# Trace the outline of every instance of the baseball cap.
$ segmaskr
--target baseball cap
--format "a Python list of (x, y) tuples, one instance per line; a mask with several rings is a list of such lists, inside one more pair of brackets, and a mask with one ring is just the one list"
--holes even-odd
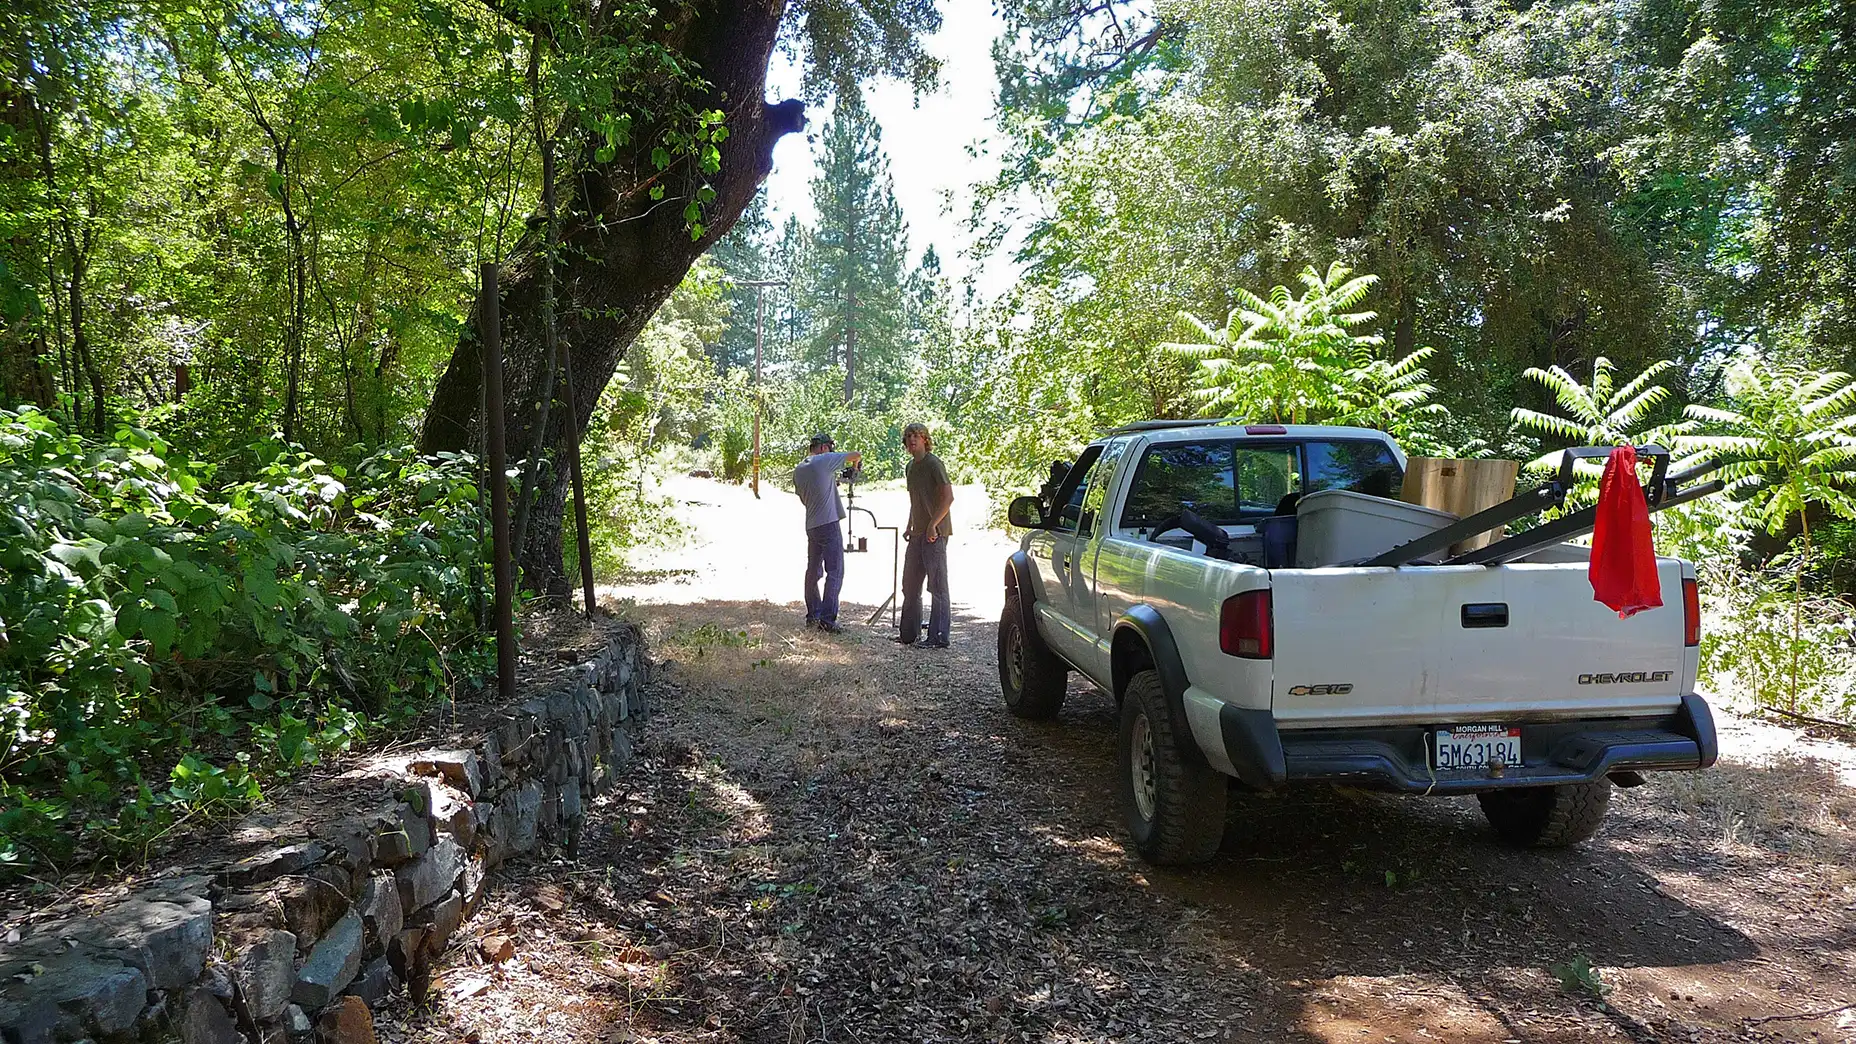
[(824, 433), (820, 433), (812, 436), (808, 446), (808, 450), (815, 450), (822, 446), (827, 446), (835, 444), (831, 435)]

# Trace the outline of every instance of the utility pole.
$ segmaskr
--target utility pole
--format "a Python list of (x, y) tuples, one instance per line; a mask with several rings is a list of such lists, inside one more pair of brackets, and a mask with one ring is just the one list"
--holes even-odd
[(755, 382), (751, 487), (755, 497), (759, 499), (760, 450), (761, 446), (762, 379), (763, 332), (764, 310), (764, 290), (769, 287), (784, 287), (789, 285), (787, 280), (741, 280), (736, 285), (754, 287), (756, 291), (756, 319)]

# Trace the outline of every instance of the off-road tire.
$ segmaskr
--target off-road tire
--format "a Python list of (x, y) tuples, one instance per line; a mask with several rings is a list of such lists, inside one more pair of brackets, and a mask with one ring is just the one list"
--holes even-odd
[(1484, 792), (1477, 795), (1483, 812), (1502, 842), (1517, 847), (1552, 848), (1572, 846), (1589, 839), (1597, 833), (1608, 810), (1612, 787), (1610, 780), (1602, 778), (1593, 782)]
[[(1119, 738), (1119, 792), (1134, 847), (1144, 860), (1159, 865), (1181, 865), (1205, 862), (1217, 854), (1224, 832), (1227, 801), (1227, 779), (1207, 764), (1195, 764), (1186, 751), (1193, 738), (1176, 734), (1158, 673), (1150, 669), (1135, 674), (1126, 685), (1121, 704)], [(1144, 762), (1151, 779), (1146, 791), (1150, 798), (1146, 810), (1137, 792)], [(1150, 744), (1149, 756), (1143, 757), (1143, 747)]]
[(1048, 720), (1056, 717), (1063, 703), (1068, 683), (1068, 669), (1061, 659), (1049, 650), (1035, 633), (1026, 633), (1017, 592), (1008, 589), (998, 631), (998, 667), (1001, 686), (1008, 711), (1016, 717), (1033, 720)]

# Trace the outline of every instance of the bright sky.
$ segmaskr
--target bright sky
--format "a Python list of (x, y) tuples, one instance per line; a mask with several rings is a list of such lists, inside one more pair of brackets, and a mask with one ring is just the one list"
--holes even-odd
[[(943, 61), (940, 89), (917, 99), (907, 85), (887, 80), (866, 86), (866, 104), (883, 129), (882, 147), (888, 155), (897, 198), (908, 227), (910, 265), (918, 261), (925, 247), (933, 243), (955, 288), (974, 266), (966, 251), (974, 238), (961, 227), (972, 206), (974, 185), (991, 179), (999, 165), (982, 150), (978, 157), (969, 154), (968, 145), (982, 144), (997, 133), (993, 119), (997, 87), (990, 51), (1004, 24), (993, 13), (991, 0), (943, 0), (943, 30), (927, 40), (927, 48)], [(829, 118), (829, 110), (809, 107), (807, 134), (786, 136), (775, 148), (773, 170), (766, 184), (775, 227), (793, 213), (810, 224), (815, 218), (809, 183), (819, 170), (812, 151)], [(769, 72), (768, 99), (798, 97), (802, 72), (778, 53)], [(987, 301), (1002, 291), (1014, 277), (1010, 263), (995, 259), (976, 278), (980, 298)]]

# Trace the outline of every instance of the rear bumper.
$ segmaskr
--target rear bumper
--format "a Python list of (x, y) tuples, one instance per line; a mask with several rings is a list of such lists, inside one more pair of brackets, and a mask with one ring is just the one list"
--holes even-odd
[(1424, 726), (1298, 730), (1277, 730), (1260, 719), (1263, 712), (1248, 712), (1226, 705), (1219, 714), (1227, 753), (1240, 778), (1254, 786), (1301, 780), (1321, 780), (1410, 793), (1468, 793), (1498, 789), (1595, 781), (1612, 773), (1701, 769), (1714, 764), (1718, 749), (1711, 712), (1702, 697), (1690, 693), (1673, 714), (1658, 717), (1521, 723), (1523, 765), (1506, 768), (1499, 777), (1483, 772), (1431, 773), (1428, 746), (1432, 729)]

